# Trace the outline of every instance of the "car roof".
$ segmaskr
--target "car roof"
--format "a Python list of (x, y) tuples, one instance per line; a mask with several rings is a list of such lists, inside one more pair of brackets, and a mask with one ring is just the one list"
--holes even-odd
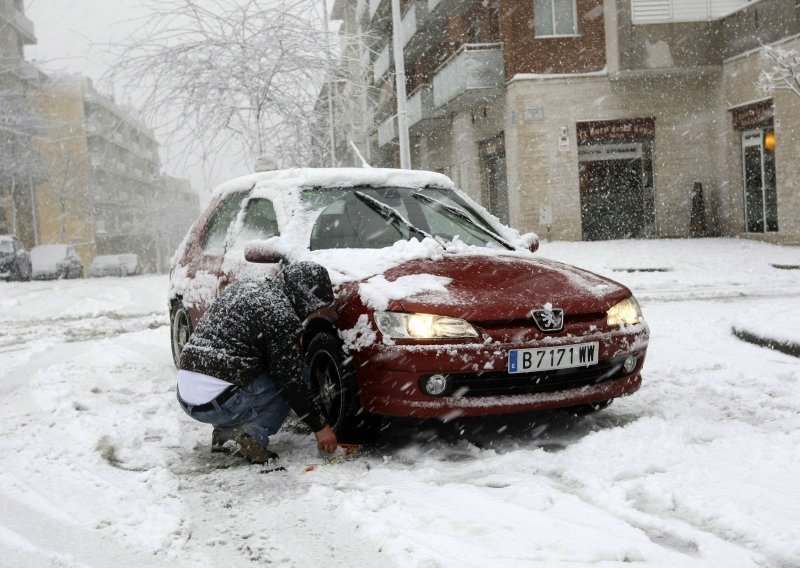
[(425, 187), (437, 187), (451, 189), (455, 187), (451, 179), (443, 174), (421, 170), (408, 170), (384, 168), (298, 168), (256, 173), (234, 179), (217, 187), (212, 194), (216, 197), (232, 192), (245, 191), (252, 189), (269, 188), (273, 190), (287, 190), (312, 187), (348, 187), (363, 186), (420, 188)]

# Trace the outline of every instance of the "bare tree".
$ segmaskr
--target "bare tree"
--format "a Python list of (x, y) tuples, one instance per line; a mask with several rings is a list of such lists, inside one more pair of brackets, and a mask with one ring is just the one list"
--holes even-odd
[(257, 157), (267, 153), (275, 155), (284, 163), (297, 165), (305, 163), (308, 155), (308, 131), (313, 104), (330, 65), (326, 53), (326, 38), (319, 24), (319, 0), (145, 0), (149, 15), (121, 52), (119, 62), (110, 78), (118, 88), (122, 83), (133, 89), (146, 89), (146, 99), (142, 105), (150, 121), (166, 129), (174, 141), (209, 163), (223, 151), (251, 165)]
[(757, 84), (759, 89), (767, 93), (772, 93), (778, 90), (788, 90), (800, 97), (800, 53), (791, 49), (784, 49), (768, 46), (762, 48), (763, 57), (768, 61), (769, 68), (761, 71)]

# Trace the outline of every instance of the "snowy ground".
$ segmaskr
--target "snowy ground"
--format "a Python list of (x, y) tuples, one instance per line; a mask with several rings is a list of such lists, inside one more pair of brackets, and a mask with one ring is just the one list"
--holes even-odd
[(589, 268), (627, 283), (641, 300), (652, 334), (642, 390), (592, 417), (538, 416), (508, 423), (468, 424), (468, 439), (459, 439), (454, 428), (400, 427), (386, 455), (303, 473), (303, 465), (317, 461), (311, 437), (288, 431), (274, 438), (287, 471), (260, 475), (259, 468), (208, 453), (209, 430), (185, 417), (174, 402), (174, 377), (165, 311), (166, 277), (0, 284), (0, 383), (5, 388), (0, 433), (0, 567), (43, 567), (253, 566), (253, 561), (277, 566), (444, 567), (534, 567), (638, 565), (672, 567), (800, 567), (800, 363), (799, 359), (742, 342), (730, 333), (733, 325), (800, 343), (800, 270), (773, 267), (800, 265), (800, 249), (733, 240), (542, 244), (541, 254)]

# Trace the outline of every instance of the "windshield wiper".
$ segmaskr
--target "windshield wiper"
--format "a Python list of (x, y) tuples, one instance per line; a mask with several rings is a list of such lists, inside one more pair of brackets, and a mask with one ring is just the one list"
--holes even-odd
[(467, 222), (485, 234), (491, 237), (510, 250), (514, 250), (516, 248), (505, 239), (496, 233), (476, 223), (466, 212), (461, 209), (445, 203), (420, 193), (412, 193), (413, 197), (430, 205), (435, 209), (440, 209), (458, 218)]
[(354, 195), (374, 211), (389, 221), (396, 222), (407, 227), (409, 229), (419, 235), (433, 239), (434, 237), (425, 231), (416, 227), (395, 209), (368, 195), (360, 191), (355, 191)]

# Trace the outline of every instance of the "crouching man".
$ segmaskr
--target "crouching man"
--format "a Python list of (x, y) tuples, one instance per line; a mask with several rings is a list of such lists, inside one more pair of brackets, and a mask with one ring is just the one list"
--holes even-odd
[(313, 430), (319, 450), (330, 452), (336, 450), (337, 438), (325, 418), (302, 370), (300, 339), (303, 322), (312, 312), (333, 302), (332, 286), (327, 271), (320, 265), (310, 262), (299, 262), (288, 265), (275, 279), (239, 281), (227, 287), (201, 319), (181, 354), (178, 376), (178, 401), (186, 413), (196, 420), (213, 425), (212, 451), (229, 451), (238, 453), (252, 463), (262, 464), (278, 456), (268, 448), (269, 437), (277, 432), (291, 409)]

